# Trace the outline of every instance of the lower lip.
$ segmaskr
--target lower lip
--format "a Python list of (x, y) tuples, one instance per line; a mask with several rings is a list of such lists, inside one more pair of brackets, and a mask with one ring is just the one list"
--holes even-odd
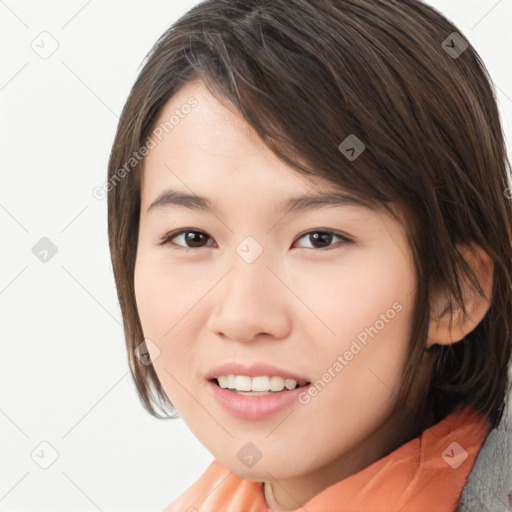
[(208, 380), (207, 385), (209, 390), (220, 405), (230, 414), (239, 418), (255, 420), (267, 418), (291, 405), (298, 400), (298, 396), (303, 392), (307, 390), (309, 386), (304, 386), (290, 390), (283, 391), (261, 396), (253, 396), (237, 394), (219, 386), (214, 382)]

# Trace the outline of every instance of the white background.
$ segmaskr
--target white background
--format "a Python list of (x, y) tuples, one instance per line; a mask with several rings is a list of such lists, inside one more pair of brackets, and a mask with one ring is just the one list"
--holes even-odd
[[(1, 239), (0, 262), (0, 310), (1, 332), (0, 378), (0, 511), (159, 511), (199, 478), (213, 457), (195, 438), (181, 419), (160, 421), (148, 415), (140, 404), (128, 371), (120, 309), (118, 305), (107, 240), (106, 201), (93, 198), (92, 189), (105, 183), (108, 158), (119, 115), (144, 58), (154, 42), (176, 19), (196, 4), (196, 0), (107, 1), (91, 0), (44, 1), (0, 0), (0, 159), (1, 163), (0, 212)], [(428, 2), (450, 18), (481, 55), (496, 86), (505, 132), (510, 147), (512, 130), (512, 0), (437, 0)], [(31, 248), (43, 237), (48, 237), (59, 250), (46, 264), (35, 257)], [(57, 50), (44, 60), (32, 49), (44, 36), (46, 49), (58, 44)], [(42, 442), (49, 443), (59, 456), (47, 470), (37, 464), (51, 461), (52, 448)]]

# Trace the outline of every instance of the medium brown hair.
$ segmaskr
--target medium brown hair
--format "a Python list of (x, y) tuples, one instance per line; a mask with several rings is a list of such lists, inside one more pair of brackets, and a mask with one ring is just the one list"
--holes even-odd
[[(460, 405), (471, 405), (497, 426), (509, 387), (507, 369), (510, 359), (512, 298), (511, 205), (507, 195), (509, 166), (493, 85), (485, 67), (471, 43), (460, 55), (449, 54), (447, 47), (464, 48), (449, 37), (459, 30), (436, 10), (416, 0), (205, 0), (190, 10), (165, 32), (150, 51), (123, 109), (110, 157), (108, 172), (108, 234), (113, 268), (124, 325), (129, 364), (141, 402), (156, 418), (173, 410), (152, 365), (140, 364), (133, 351), (145, 340), (135, 302), (134, 273), (138, 235), (143, 159), (126, 172), (126, 164), (147, 142), (163, 105), (184, 85), (199, 78), (218, 99), (236, 108), (271, 150), (299, 173), (324, 178), (371, 204), (392, 211), (392, 203), (405, 213), (402, 222), (414, 257), (417, 283), (407, 365), (404, 369), (397, 405), (405, 404), (424, 354), (434, 290), (443, 291), (450, 312), (463, 301), (462, 282), (471, 283), (482, 294), (477, 278), (455, 246), (460, 243), (478, 244), (495, 263), (491, 305), (483, 320), (459, 342), (446, 346), (436, 345), (430, 350), (434, 363), (416, 413), (423, 430), (429, 415), (439, 421)], [(362, 154), (351, 161), (337, 148), (352, 133), (366, 145)]]

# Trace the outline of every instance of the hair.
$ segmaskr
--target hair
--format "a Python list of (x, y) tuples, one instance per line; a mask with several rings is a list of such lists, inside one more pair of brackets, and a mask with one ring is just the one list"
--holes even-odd
[[(459, 30), (435, 9), (415, 0), (207, 0), (196, 5), (166, 30), (149, 52), (124, 106), (108, 163), (108, 235), (115, 280), (122, 314), (130, 369), (142, 404), (156, 418), (169, 418), (173, 408), (160, 383), (152, 364), (140, 364), (133, 351), (145, 340), (135, 301), (134, 280), (140, 209), (141, 179), (144, 161), (137, 161), (126, 174), (120, 172), (149, 138), (163, 105), (184, 85), (199, 78), (217, 99), (237, 109), (270, 150), (300, 174), (326, 179), (377, 208), (383, 208), (401, 222), (411, 248), (417, 280), (408, 350), (396, 407), (403, 407), (418, 375), (425, 348), (435, 291), (443, 294), (451, 314), (458, 305), (466, 314), (462, 283), (467, 283), (484, 295), (475, 274), (457, 249), (457, 244), (477, 244), (488, 254), (494, 265), (491, 305), (482, 321), (460, 341), (449, 345), (434, 345), (428, 352), (434, 360), (415, 412), (420, 431), (427, 427), (428, 416), (438, 422), (459, 406), (471, 405), (495, 427), (499, 423), (510, 385), (507, 373), (511, 352), (512, 272), (511, 229), (512, 211), (508, 192), (510, 167), (501, 126), (494, 87), (483, 62), (471, 44), (459, 55), (449, 55), (442, 43)], [(366, 145), (363, 153), (350, 162), (338, 147), (352, 133)], [(395, 215), (392, 204), (404, 212), (403, 219)]]

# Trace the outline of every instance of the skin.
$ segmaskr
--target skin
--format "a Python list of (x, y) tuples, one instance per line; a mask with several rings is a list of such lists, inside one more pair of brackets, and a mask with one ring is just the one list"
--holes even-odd
[[(191, 431), (221, 464), (240, 477), (263, 482), (267, 504), (275, 510), (297, 509), (322, 490), (371, 464), (400, 445), (407, 436), (407, 415), (390, 417), (406, 356), (415, 285), (412, 256), (402, 227), (385, 213), (351, 205), (320, 207), (290, 214), (277, 208), (281, 202), (293, 196), (334, 189), (334, 184), (319, 178), (305, 178), (277, 158), (235, 111), (227, 108), (207, 92), (200, 81), (187, 84), (163, 106), (156, 124), (165, 121), (193, 95), (199, 104), (150, 151), (144, 161), (139, 236), (134, 280), (137, 306), (144, 333), (158, 348), (148, 347), (156, 372), (167, 395)], [(296, 403), (269, 418), (255, 421), (237, 418), (227, 413), (208, 392), (205, 373), (226, 360), (262, 361), (287, 369), (313, 382), (319, 379), (365, 328), (371, 326), (397, 301), (403, 309), (306, 405)], [(175, 205), (146, 212), (159, 193), (169, 188), (208, 197), (219, 210), (218, 216)], [(261, 245), (263, 252), (251, 265), (237, 254), (236, 247), (249, 235)], [(236, 453), (250, 440), (263, 455), (251, 469), (239, 460)], [(158, 244), (168, 233), (186, 227), (206, 234), (192, 240), (189, 251), (184, 234), (165, 245)], [(322, 245), (311, 236), (318, 230), (338, 231), (354, 240), (348, 243), (334, 236)]]

